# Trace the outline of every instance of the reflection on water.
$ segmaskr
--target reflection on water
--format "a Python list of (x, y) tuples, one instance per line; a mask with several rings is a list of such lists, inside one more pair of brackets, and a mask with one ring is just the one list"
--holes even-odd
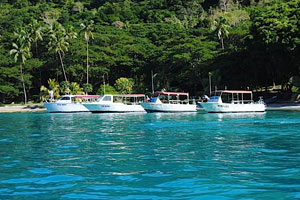
[(248, 113), (206, 113), (204, 116), (208, 119), (214, 118), (219, 119), (237, 119), (248, 118), (265, 119), (266, 113), (264, 112), (250, 112)]
[(209, 114), (201, 113), (121, 113), (101, 114), (81, 113), (59, 114), (40, 113), (36, 114), (1, 114), (0, 122), (0, 199), (184, 199), (294, 199), (300, 197), (299, 185), (300, 181), (300, 149), (299, 145), (300, 139), (300, 116), (294, 113), (283, 113), (279, 112), (267, 113), (231, 114)]
[(149, 115), (153, 115), (151, 116), (157, 119), (177, 119), (175, 120), (181, 119), (188, 118), (192, 116), (195, 116), (199, 113), (195, 112), (157, 112), (153, 113), (149, 113)]

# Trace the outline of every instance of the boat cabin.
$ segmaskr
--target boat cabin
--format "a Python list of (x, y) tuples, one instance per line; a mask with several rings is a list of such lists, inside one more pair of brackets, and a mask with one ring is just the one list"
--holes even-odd
[(156, 91), (153, 96), (150, 100), (150, 102), (155, 103), (161, 103), (178, 104), (188, 104), (189, 102), (189, 95), (188, 93), (180, 92), (166, 92)]
[(253, 100), (253, 96), (252, 91), (234, 90), (221, 90), (217, 91), (214, 91), (209, 99), (209, 102), (221, 103), (238, 104), (250, 104), (254, 103)]
[(104, 104), (118, 103), (122, 103), (130, 105), (137, 104), (141, 103), (145, 101), (145, 95), (143, 94), (123, 94), (125, 95), (119, 94), (121, 95), (104, 95), (98, 98), (97, 101), (97, 102), (106, 103)]
[(100, 97), (97, 95), (64, 95), (55, 102), (57, 103), (78, 103), (89, 102), (93, 102), (98, 98)]

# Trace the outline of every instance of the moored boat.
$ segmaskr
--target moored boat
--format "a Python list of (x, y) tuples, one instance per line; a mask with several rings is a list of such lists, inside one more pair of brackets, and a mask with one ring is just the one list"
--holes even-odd
[(258, 102), (253, 102), (253, 96), (252, 91), (234, 90), (221, 90), (213, 92), (213, 93), (209, 99), (208, 102), (200, 103), (204, 110), (210, 113), (230, 113), (251, 112), (265, 112), (266, 107), (264, 103), (261, 98)]
[(141, 104), (144, 109), (148, 112), (193, 112), (197, 111), (195, 102), (191, 104), (190, 105), (189, 99), (189, 95), (188, 93), (180, 92), (155, 92), (153, 97), (150, 100), (150, 102), (146, 102)]
[(88, 109), (91, 112), (97, 113), (106, 112), (146, 112), (140, 104), (145, 101), (145, 95), (143, 94), (126, 94), (122, 95), (120, 94), (118, 95), (104, 95), (98, 98), (95, 102), (90, 102), (82, 104), (86, 107), (84, 108)]
[(62, 95), (61, 98), (53, 102), (51, 101), (44, 102), (44, 106), (45, 106), (48, 112), (53, 113), (75, 112), (89, 112), (89, 110), (85, 107), (84, 107), (82, 103), (85, 102), (89, 102), (93, 101), (100, 96), (96, 95)]

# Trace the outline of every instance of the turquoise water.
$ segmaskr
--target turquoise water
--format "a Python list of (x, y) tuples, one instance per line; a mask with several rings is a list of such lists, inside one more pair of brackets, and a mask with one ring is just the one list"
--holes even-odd
[(218, 199), (222, 200), (233, 199), (249, 200), (254, 199), (300, 199), (300, 112), (269, 112), (265, 114), (220, 114), (190, 113), (176, 114), (172, 113), (132, 114), (92, 114), (88, 113), (64, 114), (35, 113), (31, 114), (0, 114), (0, 199), (184, 199)]

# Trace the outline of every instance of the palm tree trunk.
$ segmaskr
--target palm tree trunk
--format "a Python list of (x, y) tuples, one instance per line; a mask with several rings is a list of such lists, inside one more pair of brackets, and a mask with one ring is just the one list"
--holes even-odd
[(60, 59), (61, 64), (64, 76), (66, 82), (68, 82), (67, 77), (65, 71), (63, 62), (60, 51), (58, 51), (58, 52)]
[(23, 88), (24, 98), (24, 103), (27, 104), (27, 96), (26, 92), (25, 83), (23, 75), (22, 64), (20, 64), (20, 70), (21, 76), (21, 80)]
[[(42, 84), (42, 76), (41, 67), (39, 67), (39, 88), (41, 88)], [(38, 43), (36, 40), (35, 44), (36, 58), (38, 58), (39, 60), (38, 49)], [(40, 100), (41, 98), (41, 92), (40, 94)]]
[(88, 46), (88, 39), (87, 41), (87, 64), (86, 68), (87, 66), (86, 72), (87, 70), (87, 85), (89, 82), (89, 68), (88, 55), (88, 49), (89, 51)]
[(223, 37), (221, 37), (221, 42), (222, 48), (224, 51), (224, 41)]
[(37, 49), (38, 45), (36, 40), (35, 44), (36, 58), (38, 58), (38, 47)]

